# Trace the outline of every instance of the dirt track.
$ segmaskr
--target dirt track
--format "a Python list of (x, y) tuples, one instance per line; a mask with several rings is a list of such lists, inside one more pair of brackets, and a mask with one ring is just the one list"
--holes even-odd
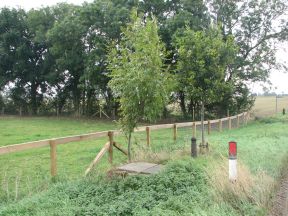
[(271, 212), (270, 216), (288, 216), (288, 175), (286, 175), (286, 179), (285, 177), (282, 182), (276, 197), (273, 208)]

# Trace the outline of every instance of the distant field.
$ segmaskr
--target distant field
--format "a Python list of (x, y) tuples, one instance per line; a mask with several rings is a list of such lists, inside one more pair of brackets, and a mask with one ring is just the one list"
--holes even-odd
[[(262, 117), (274, 115), (276, 112), (276, 97), (274, 96), (257, 96), (256, 99), (254, 107), (253, 106), (252, 110), (255, 116)], [(284, 107), (288, 112), (288, 98), (287, 96), (285, 97), (281, 97), (277, 99), (278, 101), (278, 110), (277, 108), (278, 113), (281, 113)]]

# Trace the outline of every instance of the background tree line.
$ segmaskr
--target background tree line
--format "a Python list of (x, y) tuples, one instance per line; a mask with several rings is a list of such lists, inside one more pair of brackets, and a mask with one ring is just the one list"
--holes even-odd
[[(119, 103), (108, 84), (111, 78), (107, 59), (109, 55), (109, 45), (121, 42), (122, 30), (131, 20), (131, 12), (135, 7), (142, 16), (142, 23), (152, 16), (156, 18), (158, 26), (158, 32), (167, 52), (163, 67), (168, 68), (169, 73), (173, 78), (169, 101), (173, 105), (178, 104), (184, 116), (192, 116), (193, 110), (199, 110), (205, 98), (205, 108), (213, 115), (222, 116), (229, 110), (230, 114), (248, 109), (254, 102), (248, 88), (249, 83), (259, 81), (267, 81), (271, 68), (281, 69), (285, 66), (278, 64), (275, 58), (276, 42), (287, 40), (288, 34), (288, 24), (285, 15), (288, 6), (285, 0), (262, 1), (258, 0), (249, 0), (242, 2), (232, 0), (148, 0), (97, 0), (92, 3), (85, 3), (80, 6), (63, 3), (50, 7), (27, 11), (20, 9), (1, 8), (0, 14), (0, 107), (5, 107), (5, 112), (12, 114), (20, 112), (24, 114), (67, 114), (79, 116), (92, 116), (103, 111), (110, 117), (118, 115)], [(162, 114), (167, 115), (166, 107)]]

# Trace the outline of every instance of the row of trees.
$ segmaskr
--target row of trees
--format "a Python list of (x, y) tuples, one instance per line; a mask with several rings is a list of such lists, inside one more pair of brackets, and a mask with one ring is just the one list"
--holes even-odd
[[(92, 3), (86, 3), (81, 6), (62, 4), (26, 12), (20, 9), (0, 8), (0, 106), (11, 112), (21, 111), (26, 113), (39, 114), (55, 112), (59, 114), (63, 112), (89, 116), (103, 110), (109, 115), (117, 114), (120, 105), (116, 94), (112, 94), (114, 84), (107, 84), (113, 77), (113, 65), (108, 64), (113, 53), (108, 46), (120, 47), (122, 39), (130, 36), (121, 32), (131, 21), (131, 12), (135, 7), (141, 16), (141, 22), (146, 23), (153, 15), (158, 24), (159, 40), (164, 51), (162, 65), (155, 64), (169, 74), (169, 103), (173, 104), (178, 103), (184, 115), (191, 115), (193, 109), (198, 109), (202, 102), (211, 113), (222, 115), (229, 109), (231, 113), (247, 109), (253, 101), (247, 86), (251, 82), (267, 80), (270, 69), (283, 67), (275, 59), (275, 43), (286, 40), (288, 33), (286, 20), (287, 4), (285, 0), (262, 1), (256, 0), (249, 0), (242, 2), (227, 0), (153, 0), (146, 1), (130, 0), (97, 0)], [(135, 96), (142, 98), (150, 97), (147, 104), (159, 99), (157, 95), (149, 95), (149, 90), (143, 95), (137, 95), (137, 88), (151, 88), (154, 76), (153, 71), (147, 71), (146, 77), (138, 77), (142, 84), (134, 89)], [(147, 64), (147, 59), (135, 56), (133, 67), (129, 68), (130, 73), (136, 73)], [(150, 61), (157, 61), (157, 51), (150, 47), (152, 55)], [(123, 74), (122, 78), (129, 79), (129, 74)], [(136, 36), (130, 40), (138, 40)]]

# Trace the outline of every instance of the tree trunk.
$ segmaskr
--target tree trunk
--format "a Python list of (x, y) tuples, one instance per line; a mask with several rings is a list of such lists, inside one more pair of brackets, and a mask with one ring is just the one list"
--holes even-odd
[(118, 101), (114, 100), (114, 104), (115, 114), (115, 120), (117, 117), (119, 112), (120, 104)]
[(35, 115), (37, 114), (38, 105), (37, 104), (37, 84), (34, 82), (32, 82), (31, 87), (30, 93), (31, 97), (31, 106), (32, 114)]
[(87, 92), (85, 88), (82, 92), (82, 95), (80, 95), (80, 111), (81, 115), (85, 116), (86, 114), (86, 100), (87, 94), (86, 96)]
[(106, 107), (105, 112), (109, 115), (107, 116), (112, 116), (113, 110), (113, 104), (114, 102), (112, 93), (108, 88), (107, 90), (107, 97), (105, 98), (106, 102)]
[(62, 114), (64, 105), (65, 105), (66, 99), (64, 96), (62, 99), (61, 97), (57, 103), (57, 107), (58, 109), (57, 113), (58, 111), (58, 115), (61, 115)]
[(93, 100), (96, 100), (94, 97), (92, 101), (93, 91), (94, 90), (90, 89), (88, 91), (87, 89), (87, 93), (86, 108), (86, 114), (87, 116), (91, 116), (93, 113), (93, 109), (92, 111), (93, 107)]
[(80, 106), (81, 96), (81, 92), (78, 86), (79, 84), (79, 77), (77, 76), (75, 76), (73, 81), (72, 88), (73, 100), (74, 112), (77, 117), (80, 117)]
[(181, 91), (179, 92), (180, 106), (181, 110), (184, 116), (188, 115), (187, 114), (185, 103), (185, 95), (183, 91)]
[(56, 107), (56, 115), (58, 118), (59, 114), (59, 106), (57, 101), (56, 105), (55, 109)]
[(131, 134), (133, 133), (129, 132), (128, 139), (128, 159), (130, 163), (131, 161)]
[(22, 114), (22, 106), (20, 106), (19, 111), (19, 115), (21, 118)]
[(75, 90), (74, 93), (73, 102), (75, 115), (78, 117), (80, 116), (80, 95), (78, 90)]

